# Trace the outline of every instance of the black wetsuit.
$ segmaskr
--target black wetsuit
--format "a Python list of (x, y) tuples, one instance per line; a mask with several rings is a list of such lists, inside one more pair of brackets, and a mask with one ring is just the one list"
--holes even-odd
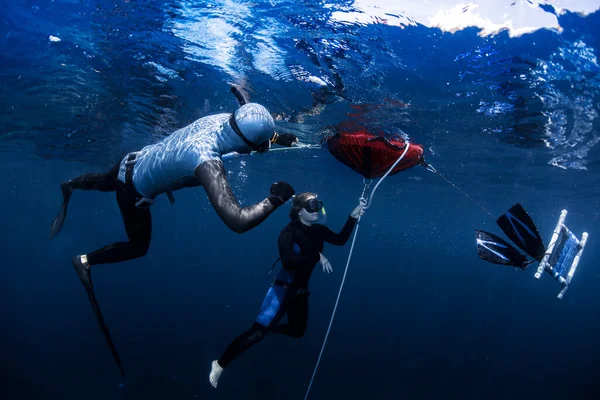
[[(257, 103), (245, 103), (233, 113), (223, 113), (205, 116), (174, 132), (160, 141), (148, 145), (139, 150), (128, 154), (106, 174), (99, 173), (87, 174), (61, 184), (63, 203), (51, 227), (50, 239), (60, 231), (66, 216), (68, 203), (72, 193), (76, 189), (107, 191), (115, 191), (129, 241), (110, 244), (87, 255), (87, 261), (91, 265), (124, 261), (143, 256), (148, 250), (151, 238), (152, 222), (149, 208), (157, 196), (165, 193), (173, 203), (172, 192), (185, 188), (203, 186), (212, 205), (219, 216), (230, 229), (241, 234), (260, 224), (277, 208), (293, 195), (293, 188), (285, 182), (276, 182), (271, 187), (269, 196), (261, 201), (247, 207), (240, 206), (229, 184), (223, 161), (228, 154), (250, 153), (254, 148), (268, 149), (271, 142), (290, 147), (293, 140), (284, 136), (281, 141), (274, 135), (274, 122), (267, 109)], [(77, 255), (73, 261), (79, 271), (81, 260)], [(250, 135), (250, 140), (242, 131)]]
[(129, 241), (109, 244), (86, 255), (87, 261), (79, 255), (72, 258), (73, 265), (86, 291), (100, 327), (122, 375), (121, 361), (106, 325), (93, 290), (90, 267), (99, 264), (119, 262), (141, 257), (147, 253), (151, 241), (152, 221), (150, 208), (156, 197), (164, 193), (173, 204), (172, 192), (183, 188), (203, 186), (213, 207), (224, 223), (235, 232), (243, 233), (258, 225), (294, 194), (293, 188), (285, 182), (277, 182), (271, 185), (269, 196), (261, 201), (248, 207), (240, 206), (229, 184), (222, 159), (231, 153), (246, 154), (255, 151), (267, 151), (272, 142), (290, 146), (295, 138), (284, 138), (285, 144), (274, 136), (274, 123), (267, 109), (257, 103), (246, 103), (233, 113), (222, 113), (203, 117), (180, 129), (158, 142), (145, 146), (141, 150), (127, 154), (121, 161), (107, 172), (86, 174), (60, 184), (64, 200), (50, 228), (50, 240), (57, 235), (65, 220), (71, 195), (76, 190), (95, 190), (115, 193)]
[[(349, 238), (358, 219), (349, 217), (340, 233), (335, 233), (325, 226), (314, 224), (309, 227), (298, 221), (290, 222), (280, 233), (278, 243), (280, 255), (283, 267), (273, 285), (268, 292), (258, 317), (252, 327), (232, 341), (218, 362), (221, 367), (225, 368), (240, 354), (263, 339), (266, 335), (272, 332), (298, 338), (303, 336), (307, 326), (308, 312), (308, 284), (312, 273), (319, 260), (325, 242), (342, 247)], [(287, 316), (287, 323), (279, 324), (285, 313)]]
[[(135, 204), (144, 197), (136, 191), (131, 179), (131, 166), (126, 169), (126, 184), (117, 179), (120, 163), (118, 163), (106, 173), (92, 173), (79, 176), (69, 182), (71, 189), (94, 190), (106, 192), (116, 191), (116, 197), (129, 241), (113, 243), (87, 254), (87, 260), (92, 265), (125, 261), (141, 257), (147, 253), (151, 240), (152, 222), (150, 208), (140, 208)], [(236, 232), (242, 233), (258, 225), (272, 213), (282, 202), (278, 197), (271, 196), (251, 206), (242, 208), (238, 203), (227, 180), (227, 175), (222, 162), (218, 159), (205, 162), (197, 167), (194, 173), (196, 180), (192, 186), (203, 186), (216, 211), (226, 225)]]

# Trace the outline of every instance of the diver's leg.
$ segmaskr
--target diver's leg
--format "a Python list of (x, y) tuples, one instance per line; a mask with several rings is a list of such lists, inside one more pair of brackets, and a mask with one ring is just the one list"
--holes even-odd
[(234, 339), (223, 354), (221, 358), (212, 362), (211, 371), (209, 378), (212, 385), (216, 387), (222, 372), (232, 361), (242, 353), (255, 344), (263, 340), (265, 336), (271, 332), (271, 326), (278, 324), (286, 311), (288, 292), (287, 288), (277, 284), (269, 288), (261, 306), (259, 313), (252, 327), (241, 335)]
[(210, 383), (216, 388), (222, 372), (233, 360), (251, 347), (263, 340), (265, 336), (269, 333), (269, 328), (255, 322), (252, 327), (233, 340), (219, 359), (212, 362), (211, 371), (209, 377)]
[(61, 183), (61, 188), (63, 185), (69, 187), (71, 191), (76, 189), (85, 190), (96, 190), (106, 192), (116, 191), (117, 185), (117, 180), (120, 164), (120, 162), (115, 165), (106, 173), (90, 173), (81, 175), (71, 180)]
[(50, 239), (56, 236), (62, 227), (67, 214), (67, 210), (70, 198), (74, 190), (78, 189), (85, 190), (97, 190), (105, 192), (115, 191), (116, 189), (118, 172), (120, 163), (118, 163), (105, 173), (91, 173), (82, 175), (68, 181), (63, 182), (60, 184), (63, 197), (63, 201), (58, 213), (51, 226)]
[(117, 184), (117, 199), (125, 227), (129, 240), (128, 242), (119, 242), (110, 244), (88, 254), (81, 255), (73, 257), (73, 263), (83, 283), (91, 286), (90, 269), (93, 265), (126, 261), (144, 256), (148, 251), (151, 239), (152, 222), (149, 208), (143, 209), (134, 206), (141, 196), (130, 186), (126, 185), (119, 181)]
[(308, 312), (308, 300), (309, 292), (303, 292), (290, 297), (287, 307), (287, 323), (277, 325), (272, 328), (272, 332), (297, 338), (301, 338), (304, 334), (307, 328)]

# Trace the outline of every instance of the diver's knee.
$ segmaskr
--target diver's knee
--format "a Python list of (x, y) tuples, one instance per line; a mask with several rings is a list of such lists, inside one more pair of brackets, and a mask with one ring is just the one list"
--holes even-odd
[(140, 257), (144, 256), (148, 253), (149, 247), (149, 246), (145, 245), (147, 246), (140, 247), (138, 251)]
[(132, 243), (133, 251), (133, 252), (136, 257), (141, 257), (145, 256), (148, 252), (149, 248), (149, 243)]
[(253, 343), (259, 342), (260, 341), (264, 339), (266, 335), (266, 332), (262, 330), (255, 330), (249, 338), (249, 340)]

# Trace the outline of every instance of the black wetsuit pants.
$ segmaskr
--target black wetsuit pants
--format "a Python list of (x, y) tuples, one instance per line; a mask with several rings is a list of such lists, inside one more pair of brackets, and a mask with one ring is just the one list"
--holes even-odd
[[(221, 367), (225, 368), (237, 357), (245, 351), (262, 340), (270, 333), (278, 333), (297, 338), (299, 338), (303, 336), (307, 326), (308, 314), (308, 301), (309, 293), (303, 292), (302, 294), (296, 293), (287, 295), (284, 303), (269, 328), (255, 322), (252, 327), (233, 340), (219, 360), (217, 361)], [(278, 324), (284, 314), (287, 314), (288, 323)]]
[(152, 222), (150, 210), (139, 208), (134, 204), (143, 197), (135, 189), (130, 181), (126, 184), (117, 179), (120, 163), (118, 163), (106, 173), (92, 173), (82, 175), (70, 181), (71, 189), (94, 190), (106, 192), (116, 191), (116, 197), (129, 241), (113, 243), (87, 254), (87, 259), (90, 265), (119, 262), (142, 257), (147, 253), (151, 239)]

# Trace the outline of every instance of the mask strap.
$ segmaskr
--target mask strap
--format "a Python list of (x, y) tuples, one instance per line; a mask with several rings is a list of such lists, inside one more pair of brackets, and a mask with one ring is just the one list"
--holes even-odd
[(258, 151), (262, 149), (262, 147), (257, 145), (249, 140), (244, 136), (239, 128), (235, 119), (235, 113), (232, 113), (229, 119), (229, 123), (235, 133), (251, 148), (255, 151)]

